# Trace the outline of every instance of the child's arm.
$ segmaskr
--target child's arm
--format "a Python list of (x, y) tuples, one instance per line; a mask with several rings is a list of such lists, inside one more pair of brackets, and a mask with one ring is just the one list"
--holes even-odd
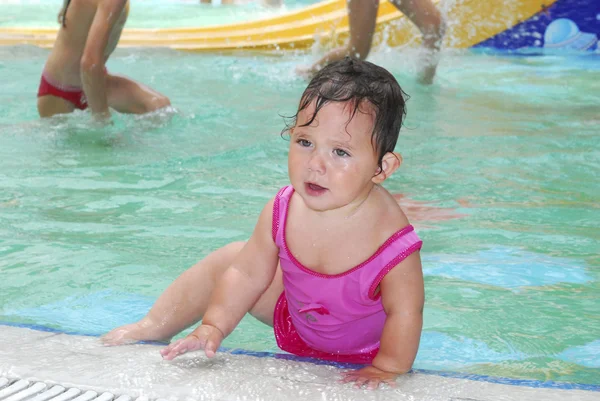
[(127, 0), (106, 0), (99, 3), (95, 16), (89, 31), (81, 61), (81, 75), (83, 88), (89, 106), (93, 114), (97, 117), (106, 118), (110, 115), (108, 106), (107, 95), (107, 88), (105, 68), (105, 50), (109, 41), (111, 33), (115, 24), (121, 15), (126, 4)]
[(356, 382), (358, 386), (365, 385), (371, 388), (376, 388), (382, 381), (392, 384), (398, 375), (408, 372), (411, 368), (417, 353), (422, 329), (424, 298), (424, 286), (420, 256), (416, 251), (385, 275), (380, 285), (383, 306), (387, 316), (380, 343), (380, 349), (371, 366), (355, 371), (345, 373), (344, 382)]
[(273, 200), (264, 207), (253, 233), (232, 264), (224, 273), (213, 292), (208, 308), (203, 318), (201, 325), (185, 338), (172, 344), (161, 352), (164, 358), (170, 360), (183, 353), (200, 349), (204, 349), (207, 356), (212, 357), (216, 352), (222, 340), (230, 334), (244, 316), (248, 312), (271, 283), (275, 274), (278, 262), (278, 249), (272, 238), (272, 224)]

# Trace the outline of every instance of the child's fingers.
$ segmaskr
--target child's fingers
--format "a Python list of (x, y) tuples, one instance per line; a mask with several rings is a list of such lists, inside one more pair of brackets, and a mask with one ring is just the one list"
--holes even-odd
[(205, 353), (207, 357), (211, 358), (215, 355), (217, 350), (220, 345), (223, 338), (222, 334), (217, 328), (213, 328), (208, 335), (208, 338), (206, 342), (205, 348)]
[(395, 388), (397, 387), (397, 383), (395, 379), (387, 379), (389, 380), (384, 380), (384, 383), (390, 386), (390, 387)]
[(171, 360), (189, 351), (195, 351), (200, 349), (204, 349), (206, 354), (209, 358), (214, 356), (223, 338), (222, 332), (212, 326), (204, 325), (198, 329), (187, 337), (176, 341), (159, 352), (165, 360)]
[(384, 380), (367, 376), (362, 376), (356, 371), (351, 371), (342, 373), (342, 379), (338, 382), (345, 383), (354, 382), (357, 388), (365, 387), (369, 389), (377, 389), (381, 384), (386, 383), (394, 387), (395, 383), (393, 380)]
[(129, 332), (123, 329), (115, 329), (110, 332), (100, 337), (102, 344), (106, 346), (112, 346), (125, 344), (129, 342), (134, 342), (134, 340), (129, 339), (126, 337)]
[(160, 354), (163, 355), (165, 355), (169, 353), (175, 346), (179, 344), (182, 340), (178, 340), (172, 343), (171, 343), (162, 349), (160, 350)]
[(378, 388), (381, 382), (379, 379), (371, 379), (366, 382), (367, 386), (368, 389), (372, 389), (373, 390)]
[(358, 377), (354, 379), (355, 383), (355, 387), (360, 388), (371, 380), (365, 377)]
[(341, 380), (338, 381), (341, 383), (346, 383), (353, 382), (357, 380), (358, 376), (354, 371), (351, 372), (346, 372), (342, 373), (342, 377)]
[(345, 383), (346, 383), (355, 379), (355, 371), (349, 371), (347, 372), (342, 372), (340, 382)]
[(193, 350), (200, 348), (200, 346), (195, 346), (191, 343), (198, 341), (195, 339), (191, 341), (188, 337), (184, 339), (180, 339), (168, 346), (162, 350), (160, 352), (164, 359), (171, 360), (178, 356), (187, 352)]
[(183, 340), (177, 340), (176, 342), (172, 343), (166, 347), (161, 350), (160, 353), (163, 358), (167, 360), (171, 360), (181, 353), (185, 352), (180, 345), (181, 344)]
[(206, 348), (205, 349), (205, 355), (209, 358), (211, 358), (215, 356), (217, 347), (215, 347), (212, 343), (208, 343)]

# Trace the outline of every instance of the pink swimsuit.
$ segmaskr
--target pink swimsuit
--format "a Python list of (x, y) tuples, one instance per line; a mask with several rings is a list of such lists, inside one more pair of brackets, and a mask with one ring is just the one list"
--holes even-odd
[(385, 275), (408, 256), (421, 248), (422, 242), (410, 225), (395, 233), (366, 261), (341, 274), (328, 275), (315, 272), (305, 267), (292, 255), (287, 246), (285, 235), (288, 208), (294, 189), (289, 185), (280, 190), (275, 199), (273, 214), (273, 238), (279, 249), (279, 255), (283, 276), (284, 291), (276, 304), (274, 315), (274, 330), (277, 343), (282, 350), (298, 355), (340, 362), (359, 363), (370, 363), (379, 351), (379, 343), (386, 317), (380, 297), (376, 290)]

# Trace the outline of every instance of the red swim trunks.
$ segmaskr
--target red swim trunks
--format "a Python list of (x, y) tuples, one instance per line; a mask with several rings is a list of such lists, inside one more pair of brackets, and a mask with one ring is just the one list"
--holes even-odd
[(82, 88), (71, 86), (58, 85), (49, 81), (45, 73), (43, 72), (37, 96), (39, 97), (47, 95), (52, 95), (66, 100), (72, 103), (77, 109), (84, 110), (88, 107), (86, 98)]

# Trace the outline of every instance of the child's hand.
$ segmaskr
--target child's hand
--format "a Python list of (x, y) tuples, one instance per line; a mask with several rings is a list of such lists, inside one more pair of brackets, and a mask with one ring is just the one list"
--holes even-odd
[(208, 325), (202, 325), (185, 338), (176, 341), (160, 351), (163, 359), (170, 360), (189, 351), (195, 351), (200, 349), (204, 349), (206, 356), (210, 358), (214, 356), (224, 337), (222, 332), (216, 327)]
[(355, 387), (361, 387), (365, 384), (370, 389), (374, 389), (378, 388), (380, 384), (385, 383), (391, 386), (395, 386), (395, 380), (398, 376), (398, 374), (384, 371), (373, 366), (369, 366), (358, 370), (346, 372), (343, 373), (342, 383), (355, 382)]

